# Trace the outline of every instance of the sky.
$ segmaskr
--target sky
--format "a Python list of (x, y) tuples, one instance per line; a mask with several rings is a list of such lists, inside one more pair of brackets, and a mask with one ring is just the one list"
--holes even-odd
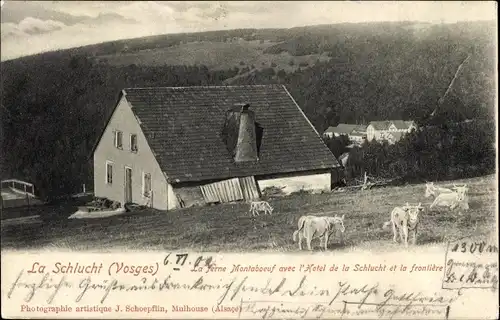
[(459, 21), (488, 20), (496, 20), (496, 2), (464, 1), (379, 2), (357, 1), (187, 1), (20, 1), (2, 0), (0, 33), (1, 37), (1, 61), (47, 51), (62, 49), (109, 41), (162, 34), (243, 28), (287, 28), (300, 26), (349, 22), (384, 21), (403, 21), (407, 20), (434, 23), (453, 23)]

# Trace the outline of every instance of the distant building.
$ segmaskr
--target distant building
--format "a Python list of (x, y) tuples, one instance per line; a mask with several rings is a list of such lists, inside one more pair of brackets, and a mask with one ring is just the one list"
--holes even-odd
[(122, 90), (111, 115), (94, 149), (94, 193), (96, 197), (103, 197), (122, 203), (135, 203), (165, 210), (202, 204), (257, 199), (264, 188), (277, 187), (288, 193), (301, 190), (330, 190), (332, 181), (340, 176), (341, 166), (285, 87), (281, 85), (257, 85), (253, 86), (240, 86), (131, 88)]
[(400, 140), (405, 134), (410, 132), (416, 129), (417, 127), (414, 121), (392, 120), (387, 120), (385, 121), (374, 121), (370, 122), (367, 128), (367, 140), (370, 141), (374, 140), (379, 141), (387, 141), (392, 144)]
[(367, 126), (364, 125), (348, 124), (341, 123), (335, 127), (329, 127), (323, 134), (324, 138), (329, 138), (338, 137), (342, 135), (346, 135), (350, 141), (356, 144), (362, 144), (366, 138), (366, 134)]
[(360, 132), (352, 132), (352, 133), (348, 135), (349, 139), (355, 144), (361, 144), (365, 141), (367, 136), (366, 131), (362, 133)]

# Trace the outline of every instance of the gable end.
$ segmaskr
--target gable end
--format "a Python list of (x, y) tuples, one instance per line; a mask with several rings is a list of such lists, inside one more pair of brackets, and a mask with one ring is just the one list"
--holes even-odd
[(97, 148), (114, 114), (122, 98), (126, 95), (124, 91), (125, 90), (121, 90), (117, 97), (116, 101), (112, 110), (107, 118), (106, 122), (94, 144), (88, 157), (88, 161), (92, 159)]

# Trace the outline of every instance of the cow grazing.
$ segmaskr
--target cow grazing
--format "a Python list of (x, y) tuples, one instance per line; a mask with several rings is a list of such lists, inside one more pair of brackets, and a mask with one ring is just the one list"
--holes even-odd
[(306, 239), (308, 250), (311, 251), (311, 243), (313, 239), (319, 238), (321, 245), (321, 238), (324, 242), (324, 249), (327, 250), (328, 242), (329, 237), (335, 232), (340, 231), (341, 235), (341, 242), (343, 242), (343, 235), (345, 231), (344, 220), (344, 214), (342, 217), (334, 216), (301, 216), (298, 221), (298, 230), (294, 231), (293, 236), (294, 242), (298, 242), (299, 250), (302, 250), (302, 243), (303, 239)]
[(468, 188), (463, 186), (457, 188), (455, 192), (443, 194), (440, 194), (433, 202), (430, 206), (431, 210), (437, 207), (448, 207), (451, 211), (458, 207), (465, 210), (469, 209), (467, 192)]
[(408, 244), (408, 232), (412, 230), (413, 236), (412, 244), (415, 245), (416, 244), (418, 224), (419, 224), (419, 213), (424, 211), (424, 207), (422, 207), (420, 202), (417, 206), (410, 206), (407, 202), (406, 205), (402, 207), (396, 207), (392, 210), (391, 215), (391, 221), (393, 232), (393, 241), (397, 243), (397, 233), (399, 232), (402, 244), (403, 242), (407, 248)]
[(431, 196), (435, 197), (434, 198), (444, 193), (452, 193), (453, 191), (447, 188), (440, 187), (436, 187), (433, 182), (427, 182), (426, 185), (425, 197), (427, 198)]
[(273, 211), (273, 207), (266, 201), (257, 201), (255, 202), (251, 202), (249, 211), (252, 215), (253, 216), (260, 215), (259, 212), (261, 211), (265, 213), (263, 214), (267, 214), (271, 215)]

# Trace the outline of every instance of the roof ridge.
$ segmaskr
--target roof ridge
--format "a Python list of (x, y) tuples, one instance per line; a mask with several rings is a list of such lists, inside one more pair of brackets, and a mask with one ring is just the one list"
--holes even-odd
[(337, 163), (338, 165), (338, 159), (334, 156), (332, 151), (327, 146), (325, 141), (321, 138), (321, 136), (318, 131), (311, 122), (310, 120), (305, 114), (291, 94), (286, 87), (286, 85), (282, 84), (281, 86), (293, 102), (296, 107), (300, 112), (302, 116), (307, 122), (311, 128), (312, 128), (322, 144), (326, 149), (330, 153)]

